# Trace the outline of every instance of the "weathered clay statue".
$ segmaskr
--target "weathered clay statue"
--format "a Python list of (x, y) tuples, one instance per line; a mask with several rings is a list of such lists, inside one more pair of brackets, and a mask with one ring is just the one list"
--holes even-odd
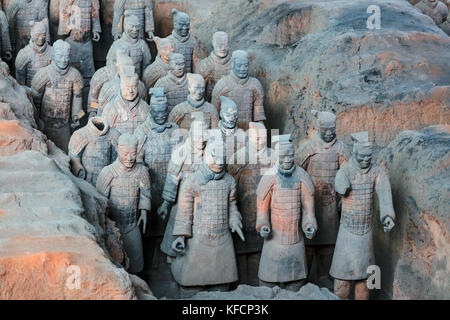
[(183, 139), (179, 132), (178, 127), (175, 123), (167, 121), (168, 115), (167, 104), (167, 100), (165, 96), (164, 89), (155, 87), (150, 90), (151, 95), (150, 108), (150, 116), (148, 116), (144, 123), (138, 126), (134, 133), (139, 142), (138, 149), (138, 161), (144, 163), (149, 169), (152, 185), (152, 197), (154, 211), (152, 214), (150, 222), (152, 226), (150, 233), (151, 236), (164, 236), (165, 225), (157, 215), (156, 211), (162, 203), (162, 194), (168, 166), (173, 148)]
[(139, 33), (142, 26), (138, 18), (127, 10), (124, 15), (124, 31), (120, 39), (116, 40), (112, 45), (107, 55), (106, 60), (113, 59), (112, 55), (116, 54), (117, 49), (120, 48), (127, 52), (132, 59), (136, 67), (136, 71), (141, 79), (143, 71), (150, 65), (151, 61), (151, 54), (148, 46), (145, 40), (139, 38)]
[(100, 117), (94, 117), (89, 119), (87, 125), (77, 130), (73, 133), (68, 146), (71, 168), (72, 173), (77, 176), (86, 180), (95, 186), (97, 181), (97, 177), (103, 168), (109, 165), (114, 161), (117, 154), (117, 147), (120, 134), (116, 129), (110, 128), (106, 120)]
[(122, 134), (127, 132), (134, 133), (135, 129), (146, 120), (149, 115), (149, 105), (138, 96), (138, 88), (139, 78), (134, 69), (134, 66), (124, 66), (120, 79), (120, 93), (112, 100), (108, 103), (102, 113), (102, 115), (107, 121), (110, 126), (117, 129)]
[[(193, 174), (189, 176), (180, 191), (178, 210), (172, 235), (177, 236), (171, 247), (179, 254), (172, 264), (172, 273), (177, 283), (184, 287), (200, 287), (221, 285), (221, 290), (227, 290), (229, 284), (238, 280), (236, 259), (231, 232), (237, 232), (245, 242), (242, 230), (241, 216), (236, 205), (236, 183), (232, 176), (225, 171), (225, 157), (221, 140), (211, 140), (206, 147), (202, 163)], [(195, 288), (186, 288), (190, 290)]]
[(143, 77), (143, 81), (148, 89), (152, 88), (159, 79), (165, 76), (169, 72), (170, 68), (168, 53), (174, 53), (174, 48), (172, 40), (168, 38), (160, 38), (155, 36), (154, 41), (157, 47), (158, 54), (155, 59), (155, 61), (151, 64), (144, 70)]
[(189, 175), (193, 173), (202, 162), (204, 149), (209, 138), (208, 131), (204, 122), (196, 121), (192, 121), (189, 136), (184, 143), (173, 150), (167, 170), (167, 174), (162, 195), (163, 201), (162, 205), (158, 209), (158, 213), (164, 220), (170, 212), (170, 216), (165, 231), (163, 240), (160, 247), (162, 252), (168, 256), (168, 262), (171, 262), (171, 258), (176, 257), (176, 253), (172, 248), (172, 243), (176, 238), (173, 234), (173, 229), (178, 208), (177, 199), (179, 195), (179, 191)]
[(339, 230), (332, 262), (330, 273), (335, 279), (334, 293), (342, 299), (349, 298), (352, 283), (354, 280), (355, 299), (369, 299), (369, 292), (366, 281), (369, 275), (368, 267), (375, 264), (373, 244), (373, 232), (374, 198), (375, 192), (379, 201), (380, 219), (385, 232), (389, 232), (394, 226), (395, 215), (393, 207), (391, 190), (388, 177), (384, 169), (371, 163), (373, 150), (366, 131), (351, 135), (354, 142), (353, 153), (349, 161), (341, 168), (337, 172), (335, 180), (335, 191), (342, 195), (342, 210)]
[(167, 97), (168, 103), (169, 112), (178, 104), (184, 102), (189, 94), (187, 77), (185, 71), (185, 64), (184, 55), (177, 53), (169, 53), (169, 58), (170, 70), (167, 75), (161, 78), (155, 83), (155, 87), (160, 87), (164, 88)]
[[(151, 210), (150, 176), (146, 167), (142, 164), (136, 163), (138, 139), (133, 135), (126, 133), (120, 136), (118, 142), (118, 157), (112, 164), (102, 169), (97, 180), (96, 187), (99, 192), (109, 199), (109, 215), (115, 222), (120, 231), (121, 237), (125, 251), (130, 261), (128, 272), (135, 273), (142, 271), (144, 264), (141, 233), (139, 227), (142, 221), (143, 227), (143, 232), (145, 233), (147, 221), (147, 212)], [(141, 213), (138, 221), (137, 216), (138, 209)]]
[(8, 5), (6, 12), (6, 15), (8, 19), (11, 37), (11, 42), (15, 52), (18, 52), (30, 43), (32, 25), (29, 22), (35, 22), (42, 21), (45, 27), (46, 37), (46, 42), (50, 42), (48, 11), (48, 1), (44, 0), (11, 0)]
[(112, 33), (114, 40), (119, 39), (122, 35), (123, 31), (123, 22), (125, 10), (138, 18), (139, 22), (142, 27), (139, 32), (139, 38), (144, 40), (144, 30), (148, 37), (146, 41), (150, 41), (153, 39), (154, 27), (153, 6), (151, 0), (118, 0), (114, 2), (114, 12), (112, 26)]
[(31, 83), (34, 76), (39, 69), (47, 66), (51, 63), (52, 57), (52, 48), (46, 41), (46, 25), (42, 22), (34, 22), (31, 31), (31, 38), (28, 45), (19, 51), (15, 59), (16, 77), (17, 81), (22, 85), (31, 86)]
[[(133, 61), (124, 51), (118, 50), (117, 54), (114, 56), (116, 61), (115, 63), (116, 71), (112, 79), (105, 82), (100, 91), (98, 98), (97, 115), (101, 115), (103, 110), (109, 102), (115, 98), (120, 92), (120, 77), (122, 73), (124, 68), (128, 66), (135, 68)], [(141, 99), (147, 102), (148, 100), (148, 92), (143, 82), (139, 80), (138, 87), (138, 94)], [(92, 107), (96, 107), (93, 104)]]
[(235, 249), (237, 256), (239, 279), (239, 283), (241, 283), (258, 286), (258, 270), (263, 240), (256, 231), (257, 196), (256, 191), (261, 178), (265, 172), (274, 166), (277, 160), (275, 153), (272, 149), (267, 147), (267, 129), (260, 123), (250, 122), (248, 131), (249, 139), (249, 144), (236, 152), (236, 163), (228, 166), (228, 172), (235, 178), (237, 185), (237, 205), (242, 215), (243, 229), (246, 241), (244, 242), (238, 237), (234, 236)]
[(205, 89), (205, 81), (201, 75), (188, 73), (187, 75), (189, 95), (187, 96), (187, 100), (175, 106), (170, 113), (169, 120), (177, 124), (181, 129), (189, 130), (192, 120), (199, 120), (205, 122), (208, 128), (217, 128), (219, 120), (219, 115), (216, 108), (211, 104), (205, 101), (204, 97)]
[(232, 58), (232, 72), (218, 81), (213, 90), (211, 102), (220, 110), (221, 108), (220, 96), (226, 96), (235, 101), (238, 106), (239, 114), (239, 119), (238, 126), (244, 130), (248, 130), (248, 123), (251, 121), (258, 122), (266, 120), (263, 104), (264, 94), (261, 83), (255, 78), (249, 77), (248, 72), (249, 61), (247, 52), (242, 50), (233, 51)]
[(0, 45), (1, 45), (0, 50), (1, 55), (3, 59), (4, 60), (8, 61), (12, 59), (13, 55), (12, 54), (12, 47), (10, 39), (8, 20), (5, 14), (1, 9), (0, 11), (0, 34), (1, 38)]
[(313, 238), (317, 230), (317, 225), (314, 213), (314, 187), (308, 173), (294, 164), (294, 148), (290, 140), (290, 135), (280, 135), (278, 144), (279, 162), (262, 177), (257, 189), (257, 214), (256, 229), (265, 240), (262, 251), (258, 275), (262, 285), (271, 286), (277, 285), (286, 289), (296, 291), (306, 282), (307, 274), (307, 266), (304, 240), (302, 230), (308, 239)]
[(231, 56), (229, 53), (229, 45), (227, 32), (219, 31), (214, 33), (212, 41), (213, 46), (213, 50), (207, 58), (200, 60), (195, 70), (195, 72), (202, 75), (206, 82), (206, 100), (211, 101), (212, 92), (217, 82), (224, 76), (228, 75), (232, 71)]
[(336, 139), (336, 117), (333, 113), (327, 112), (320, 112), (316, 110), (312, 110), (312, 114), (317, 118), (317, 124), (318, 132), (311, 138), (306, 141), (296, 150), (295, 159), (296, 164), (306, 170), (311, 177), (315, 188), (315, 214), (318, 226), (318, 230), (316, 235), (312, 240), (306, 239), (306, 248), (309, 270), (311, 267), (314, 256), (317, 262), (317, 277), (321, 286), (332, 287), (332, 280), (329, 276), (334, 247), (339, 227), (339, 214), (338, 214), (336, 193), (334, 187), (334, 182), (336, 173), (350, 157), (350, 153), (342, 142)]
[(198, 62), (201, 58), (201, 53), (199, 45), (197, 40), (194, 36), (190, 34), (190, 17), (185, 13), (173, 8), (172, 10), (173, 18), (173, 22), (174, 28), (172, 34), (168, 37), (173, 41), (174, 45), (175, 52), (179, 53), (183, 55), (185, 59), (185, 72), (193, 72)]
[(34, 92), (36, 105), (40, 107), (40, 117), (44, 123), (44, 132), (56, 145), (67, 153), (69, 140), (71, 136), (71, 128), (78, 127), (80, 118), (84, 115), (82, 108), (82, 99), (83, 79), (78, 70), (70, 66), (69, 62), (71, 50), (69, 43), (62, 40), (57, 40), (53, 46), (52, 63), (44, 68), (39, 69), (32, 80), (31, 87)]
[(440, 25), (447, 20), (447, 18), (449, 14), (449, 10), (447, 6), (443, 3), (441, 1), (435, 0), (423, 0), (418, 3), (414, 6), (417, 8), (423, 13), (428, 16), (432, 18), (435, 23), (439, 26)]

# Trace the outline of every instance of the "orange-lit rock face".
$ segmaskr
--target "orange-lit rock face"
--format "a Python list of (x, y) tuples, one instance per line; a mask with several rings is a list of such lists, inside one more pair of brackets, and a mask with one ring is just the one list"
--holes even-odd
[(0, 156), (10, 156), (28, 150), (34, 150), (47, 155), (48, 151), (46, 141), (46, 137), (39, 131), (29, 127), (16, 120), (0, 120)]

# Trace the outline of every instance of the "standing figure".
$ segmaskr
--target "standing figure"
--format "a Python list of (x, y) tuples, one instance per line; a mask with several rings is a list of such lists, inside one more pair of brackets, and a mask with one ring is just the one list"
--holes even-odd
[(68, 148), (72, 173), (77, 176), (89, 182), (95, 186), (97, 181), (97, 178), (103, 168), (111, 164), (115, 159), (117, 155), (117, 151), (118, 141), (120, 134), (116, 129), (110, 128), (106, 120), (100, 117), (94, 117), (89, 119), (87, 125), (75, 131), (70, 139)]
[(193, 72), (198, 62), (201, 58), (201, 53), (199, 45), (197, 40), (194, 36), (190, 34), (190, 17), (185, 13), (173, 8), (171, 11), (173, 15), (173, 24), (174, 28), (172, 34), (168, 37), (173, 41), (174, 45), (175, 52), (183, 55), (185, 59), (185, 72)]
[(170, 66), (168, 53), (174, 53), (174, 48), (172, 40), (169, 38), (160, 38), (155, 36), (154, 39), (157, 48), (158, 54), (154, 62), (147, 67), (144, 71), (143, 76), (143, 81), (148, 89), (152, 88), (158, 80), (168, 74), (170, 70)]
[(155, 87), (163, 87), (165, 90), (168, 102), (169, 113), (177, 104), (184, 102), (189, 94), (187, 76), (186, 78), (184, 55), (177, 53), (170, 53), (169, 58), (170, 70), (167, 75), (161, 78), (155, 83)]
[(446, 21), (449, 14), (449, 9), (446, 4), (438, 0), (421, 0), (420, 2), (415, 5), (415, 7), (419, 9), (423, 14), (427, 15), (432, 18), (436, 25), (440, 25)]
[(237, 260), (239, 277), (239, 283), (258, 286), (258, 270), (263, 242), (263, 240), (256, 231), (257, 196), (256, 191), (262, 176), (271, 168), (275, 165), (277, 159), (275, 153), (272, 149), (267, 147), (267, 129), (260, 123), (250, 122), (248, 134), (249, 136), (249, 144), (237, 151), (235, 159), (238, 160), (233, 164), (228, 166), (228, 172), (235, 178), (237, 185), (237, 205), (242, 215), (244, 236), (245, 236), (246, 242), (241, 241), (238, 237), (234, 237), (235, 248), (237, 256)]
[(59, 16), (58, 35), (63, 36), (67, 36), (66, 41), (71, 45), (72, 51), (70, 62), (71, 65), (79, 70), (82, 75), (84, 80), (83, 99), (83, 105), (86, 106), (89, 92), (89, 87), (90, 81), (95, 72), (92, 41), (98, 42), (100, 39), (101, 28), (99, 14), (99, 0), (60, 0), (59, 5)]
[(5, 14), (1, 9), (0, 11), (0, 33), (1, 39), (0, 43), (1, 47), (0, 48), (0, 52), (1, 56), (4, 60), (9, 61), (13, 58), (12, 52), (12, 47), (10, 39), (10, 35), (9, 26), (8, 20)]
[(117, 129), (121, 133), (134, 133), (135, 129), (146, 120), (149, 115), (149, 105), (138, 96), (138, 86), (139, 80), (138, 76), (134, 71), (134, 66), (124, 66), (120, 79), (120, 93), (112, 100), (108, 103), (102, 113), (102, 117), (106, 119), (110, 126)]
[(301, 286), (305, 284), (307, 276), (307, 266), (304, 240), (302, 230), (308, 239), (312, 239), (317, 229), (317, 225), (314, 213), (314, 186), (308, 174), (294, 163), (294, 148), (290, 140), (290, 135), (280, 135), (278, 144), (279, 162), (262, 177), (257, 189), (257, 214), (256, 229), (265, 240), (263, 246), (258, 274), (261, 284), (272, 287), (276, 285), (289, 290), (298, 291)]
[[(102, 169), (98, 177), (96, 187), (98, 191), (108, 199), (110, 217), (115, 221), (120, 233), (124, 249), (129, 259), (129, 267), (128, 272), (135, 273), (142, 271), (144, 264), (142, 242), (142, 238), (139, 226), (142, 221), (143, 227), (143, 233), (145, 233), (147, 221), (147, 212), (151, 210), (150, 176), (145, 166), (136, 162), (138, 141), (136, 137), (127, 133), (120, 136), (118, 142), (118, 157), (112, 164)], [(137, 216), (138, 209), (141, 213), (138, 221)]]
[(393, 207), (391, 190), (388, 177), (384, 169), (371, 163), (372, 155), (372, 144), (368, 141), (368, 132), (361, 132), (351, 135), (354, 142), (353, 153), (349, 161), (341, 168), (337, 172), (335, 180), (335, 189), (343, 198), (340, 225), (331, 267), (330, 274), (335, 278), (334, 293), (342, 299), (348, 299), (350, 295), (351, 282), (355, 281), (354, 298), (367, 300), (370, 296), (366, 281), (369, 276), (368, 267), (375, 264), (373, 244), (373, 237), (374, 193), (376, 193), (379, 201), (380, 219), (385, 232), (389, 232), (394, 226), (395, 214)]
[(124, 15), (126, 11), (138, 18), (139, 22), (142, 27), (139, 31), (139, 39), (145, 39), (144, 30), (148, 37), (146, 40), (151, 42), (153, 39), (154, 27), (153, 6), (151, 0), (116, 0), (114, 4), (114, 12), (112, 26), (112, 31), (113, 39), (117, 40), (121, 37), (124, 30), (123, 25)]
[(136, 68), (136, 72), (141, 79), (143, 72), (151, 62), (151, 54), (148, 46), (145, 40), (139, 38), (139, 33), (142, 26), (138, 18), (127, 10), (124, 15), (124, 31), (120, 39), (114, 41), (107, 55), (106, 60), (113, 59), (113, 55), (117, 54), (117, 49), (120, 48), (126, 52), (132, 59)]
[(19, 51), (15, 59), (16, 79), (22, 85), (31, 86), (32, 79), (38, 70), (49, 65), (52, 59), (52, 48), (46, 41), (46, 25), (42, 22), (34, 22), (31, 31), (31, 38), (28, 45)]
[(205, 122), (207, 128), (217, 128), (219, 120), (219, 115), (216, 108), (211, 104), (205, 101), (204, 97), (205, 89), (205, 81), (201, 75), (188, 73), (187, 75), (189, 95), (187, 96), (187, 100), (175, 106), (170, 113), (169, 120), (175, 122), (180, 128), (189, 130), (192, 121), (197, 120)]
[(215, 290), (227, 290), (230, 283), (238, 280), (236, 259), (231, 232), (237, 232), (243, 240), (241, 216), (236, 205), (236, 183), (232, 176), (225, 171), (225, 157), (221, 140), (211, 140), (206, 147), (202, 163), (193, 174), (189, 176), (180, 191), (178, 210), (172, 235), (177, 236), (171, 247), (179, 254), (172, 264), (172, 273), (176, 282), (182, 286), (180, 292), (184, 290), (193, 292), (204, 289), (208, 290), (213, 286)]
[(231, 56), (229, 53), (229, 45), (227, 32), (219, 31), (214, 33), (212, 41), (213, 46), (213, 50), (209, 56), (201, 60), (200, 60), (194, 72), (202, 75), (206, 81), (206, 100), (211, 102), (212, 92), (217, 82), (223, 77), (229, 74), (232, 69)]
[(248, 123), (251, 121), (258, 122), (266, 120), (263, 104), (264, 94), (261, 83), (256, 78), (250, 77), (248, 73), (249, 62), (247, 52), (242, 50), (233, 51), (232, 58), (232, 71), (226, 76), (220, 79), (215, 86), (212, 94), (212, 98), (211, 102), (220, 110), (221, 109), (220, 96), (226, 96), (237, 103), (239, 112), (239, 119), (238, 126), (244, 130), (248, 130)]
[(311, 138), (306, 141), (296, 150), (295, 159), (296, 164), (306, 170), (311, 177), (315, 188), (315, 214), (318, 226), (318, 230), (314, 239), (306, 240), (306, 246), (308, 262), (308, 269), (311, 270), (312, 260), (316, 256), (317, 268), (317, 277), (320, 287), (325, 286), (331, 289), (333, 281), (329, 276), (330, 267), (339, 226), (339, 217), (336, 194), (334, 187), (334, 182), (336, 173), (350, 157), (350, 153), (342, 142), (336, 139), (336, 117), (333, 113), (327, 112), (320, 112), (316, 110), (310, 111), (317, 119), (318, 132)]
[[(104, 83), (102, 86), (98, 96), (98, 105), (92, 104), (91, 110), (95, 110), (94, 107), (98, 107), (96, 111), (97, 115), (101, 115), (103, 110), (107, 104), (117, 96), (120, 92), (120, 78), (124, 68), (131, 66), (131, 67), (135, 68), (133, 61), (124, 51), (118, 50), (117, 54), (114, 57), (113, 62), (115, 59), (115, 67), (116, 71), (112, 78)], [(143, 82), (139, 80), (138, 87), (138, 94), (141, 99), (146, 102), (148, 101), (148, 92)]]
[(16, 54), (30, 42), (32, 24), (29, 22), (35, 22), (42, 21), (45, 27), (46, 42), (50, 42), (48, 11), (48, 0), (11, 0), (6, 10), (6, 14), (9, 24), (12, 45)]
[(67, 153), (69, 140), (71, 136), (71, 128), (79, 127), (79, 120), (84, 114), (82, 108), (82, 99), (83, 79), (79, 71), (73, 67), (69, 65), (71, 50), (70, 44), (62, 40), (57, 40), (53, 46), (52, 64), (38, 70), (32, 80), (31, 85), (35, 98), (35, 105), (39, 107), (40, 111), (40, 117), (44, 123), (44, 132), (56, 145)]
[(203, 156), (203, 152), (209, 138), (208, 131), (205, 124), (199, 121), (193, 121), (190, 128), (189, 135), (183, 144), (175, 148), (172, 152), (170, 161), (167, 170), (167, 174), (162, 195), (163, 202), (157, 212), (164, 219), (170, 214), (162, 242), (160, 247), (161, 251), (167, 255), (167, 259), (169, 263), (176, 257), (176, 253), (171, 246), (176, 237), (173, 236), (173, 229), (178, 208), (178, 204), (179, 191), (189, 175), (193, 173), (202, 162)]

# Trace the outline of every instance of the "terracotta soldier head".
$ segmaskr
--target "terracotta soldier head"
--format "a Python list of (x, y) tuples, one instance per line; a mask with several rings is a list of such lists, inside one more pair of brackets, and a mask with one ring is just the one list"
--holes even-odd
[(53, 51), (52, 60), (56, 66), (60, 69), (66, 69), (69, 65), (71, 49), (70, 44), (62, 40), (57, 40), (53, 45)]
[(362, 169), (366, 169), (370, 167), (372, 158), (373, 149), (372, 144), (369, 140), (368, 136), (368, 132), (359, 132), (351, 135), (352, 141), (354, 141), (353, 153), (353, 157)]
[(173, 74), (178, 78), (180, 78), (184, 76), (185, 72), (185, 59), (183, 55), (179, 53), (169, 53), (168, 55), (169, 57), (170, 69)]
[(159, 125), (166, 123), (168, 117), (167, 98), (166, 99), (164, 88), (158, 87), (159, 88), (154, 87), (149, 90), (151, 96), (150, 103), (150, 113), (154, 122)]
[(294, 146), (291, 140), (290, 134), (285, 134), (287, 135), (279, 135), (277, 139), (278, 141), (277, 145), (279, 158), (279, 167), (283, 170), (287, 171), (292, 169), (294, 165)]
[(176, 10), (178, 9), (173, 8), (171, 11), (173, 15), (173, 21), (174, 29), (177, 34), (182, 37), (186, 37), (189, 33), (190, 29), (190, 17), (186, 13)]
[(232, 53), (232, 68), (233, 72), (238, 78), (243, 79), (247, 78), (248, 76), (249, 64), (248, 54), (246, 51), (242, 50), (237, 50)]
[(139, 19), (139, 18), (134, 15), (132, 15), (127, 9), (124, 14), (124, 28), (125, 32), (129, 38), (134, 39), (138, 39), (141, 26)]
[(126, 168), (131, 169), (134, 165), (136, 161), (137, 155), (138, 140), (134, 135), (127, 133), (120, 135), (118, 142), (118, 157), (120, 161)]
[(250, 145), (256, 149), (258, 151), (262, 150), (267, 147), (267, 130), (263, 124), (258, 122), (250, 122), (249, 125), (249, 141)]
[(334, 140), (336, 136), (336, 117), (333, 113), (324, 111), (325, 112), (321, 112), (317, 110), (312, 110), (311, 113), (315, 116), (317, 120), (318, 132), (320, 137), (324, 142), (328, 143)]
[(32, 26), (30, 31), (31, 39), (34, 44), (39, 47), (42, 47), (46, 42), (46, 28), (45, 24), (41, 21), (38, 22), (30, 21), (30, 25)]
[(132, 66), (124, 66), (120, 77), (120, 82), (121, 94), (124, 99), (128, 101), (134, 101), (138, 95), (138, 90), (139, 78), (137, 74), (135, 72), (135, 68)]
[(168, 52), (173, 53), (174, 51), (174, 47), (173, 43), (170, 38), (161, 38), (156, 36), (155, 35), (154, 40), (156, 44), (158, 53), (159, 53), (161, 58), (164, 62), (168, 63), (169, 61)]
[(213, 50), (214, 54), (218, 57), (223, 58), (227, 56), (229, 52), (229, 48), (228, 35), (226, 32), (220, 31), (218, 31), (213, 34), (212, 45), (213, 43)]
[(220, 114), (220, 118), (223, 126), (228, 129), (232, 129), (236, 126), (238, 119), (238, 108), (235, 102), (232, 100), (224, 96), (220, 96), (221, 107)]
[(191, 99), (195, 101), (200, 101), (204, 99), (205, 89), (205, 81), (203, 77), (199, 74), (197, 74), (187, 73), (188, 85), (189, 94)]
[(226, 163), (225, 148), (223, 141), (220, 139), (211, 139), (205, 148), (204, 155), (203, 159), (205, 163), (209, 168), (209, 169), (215, 173), (219, 173), (223, 171)]

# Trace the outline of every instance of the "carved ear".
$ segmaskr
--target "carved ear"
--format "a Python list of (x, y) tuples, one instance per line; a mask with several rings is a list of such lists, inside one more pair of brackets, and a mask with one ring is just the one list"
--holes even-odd
[(311, 110), (311, 114), (315, 117), (318, 118), (319, 112), (318, 110)]

